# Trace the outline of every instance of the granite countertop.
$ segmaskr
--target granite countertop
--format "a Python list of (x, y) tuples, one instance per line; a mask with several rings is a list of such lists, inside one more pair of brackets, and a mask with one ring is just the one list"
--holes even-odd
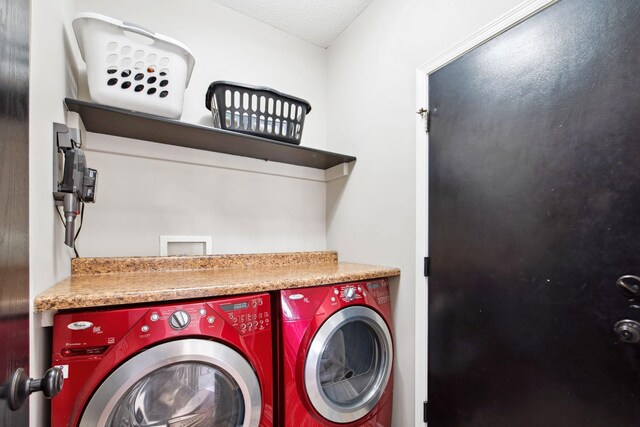
[(73, 259), (71, 276), (38, 295), (34, 301), (34, 312), (120, 305), (270, 291), (396, 276), (400, 274), (400, 270), (395, 268), (343, 262), (338, 262), (337, 251), (314, 252), (201, 256), (197, 257), (142, 257), (120, 258), (89, 258)]

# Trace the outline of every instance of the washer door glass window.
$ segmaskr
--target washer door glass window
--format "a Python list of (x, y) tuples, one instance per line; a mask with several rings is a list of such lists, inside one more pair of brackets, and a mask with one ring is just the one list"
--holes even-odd
[(244, 419), (244, 403), (241, 391), (237, 383), (227, 372), (203, 363), (182, 363), (160, 369), (139, 380), (121, 399), (116, 405), (106, 425), (115, 427), (128, 426), (137, 427), (183, 425), (193, 427), (207, 426), (232, 427), (241, 426)]
[(79, 427), (205, 427), (258, 427), (261, 415), (262, 402), (259, 381), (252, 367), (241, 354), (221, 343), (197, 339), (183, 339), (160, 344), (139, 353), (118, 367), (102, 382), (89, 401), (81, 417)]
[(388, 382), (392, 365), (392, 344), (388, 327), (382, 318), (373, 310), (363, 306), (352, 306), (335, 313), (321, 326), (311, 343), (305, 365), (305, 388), (313, 406), (322, 416), (331, 421), (341, 423), (352, 422), (368, 414), (378, 402)]

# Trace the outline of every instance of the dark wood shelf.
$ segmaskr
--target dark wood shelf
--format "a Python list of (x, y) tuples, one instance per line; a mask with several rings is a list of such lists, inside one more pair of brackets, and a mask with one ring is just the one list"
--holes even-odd
[(69, 110), (80, 114), (87, 131), (172, 145), (210, 151), (325, 170), (338, 165), (355, 161), (356, 157), (271, 140), (267, 139), (179, 121), (88, 102), (66, 98), (65, 103)]

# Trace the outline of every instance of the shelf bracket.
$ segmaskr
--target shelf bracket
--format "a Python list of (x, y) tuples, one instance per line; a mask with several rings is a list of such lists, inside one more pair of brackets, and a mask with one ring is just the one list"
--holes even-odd
[(325, 171), (325, 181), (327, 182), (344, 177), (348, 176), (350, 173), (350, 163), (343, 163), (330, 168)]

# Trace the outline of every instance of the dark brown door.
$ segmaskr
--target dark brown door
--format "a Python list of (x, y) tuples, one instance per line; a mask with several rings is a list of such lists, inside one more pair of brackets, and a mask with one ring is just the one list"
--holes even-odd
[[(22, 0), (0, 0), (0, 384), (4, 384), (19, 366), (29, 370), (29, 306), (28, 231), (28, 170), (29, 54), (30, 2)], [(28, 403), (17, 411), (10, 411), (5, 402), (0, 400), (0, 426), (13, 427), (28, 426)]]
[[(614, 332), (614, 324), (623, 319), (640, 321), (640, 301), (623, 295), (615, 284), (624, 275), (640, 276), (640, 2), (636, 0), (561, 0), (429, 76), (429, 102), (432, 113), (429, 147), (429, 250), (432, 262), (429, 280), (429, 425), (506, 427), (571, 426), (623, 427), (640, 426), (640, 345), (623, 343)], [(631, 291), (638, 281), (630, 278), (627, 284)]]

